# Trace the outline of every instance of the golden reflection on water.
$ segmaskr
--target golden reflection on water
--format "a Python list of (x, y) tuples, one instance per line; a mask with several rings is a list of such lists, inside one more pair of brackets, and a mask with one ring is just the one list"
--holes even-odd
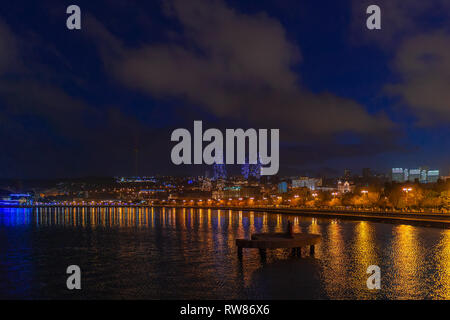
[(317, 218), (313, 218), (311, 219), (311, 223), (308, 227), (308, 231), (309, 233), (318, 234), (320, 233), (320, 227), (317, 222)]
[(443, 299), (447, 300), (450, 299), (450, 230), (444, 230), (440, 241), (437, 246), (437, 270), (436, 281), (440, 284), (437, 288), (435, 298)]
[(323, 269), (324, 285), (324, 289), (331, 298), (337, 296), (343, 284), (345, 284), (348, 279), (346, 272), (346, 262), (348, 261), (345, 252), (345, 244), (342, 233), (342, 229), (338, 223), (330, 223), (327, 227), (327, 232), (328, 236), (322, 240), (323, 244), (327, 249), (327, 253), (320, 257), (326, 260), (328, 267)]
[[(212, 219), (211, 221), (212, 217), (211, 212), (208, 212), (207, 215), (208, 222), (207, 225), (208, 229), (210, 229), (212, 224)], [(203, 212), (202, 208), (201, 210), (200, 208), (200, 212)]]
[(394, 271), (392, 275), (392, 293), (399, 299), (406, 299), (413, 298), (421, 284), (420, 274), (423, 258), (421, 257), (424, 253), (418, 241), (417, 228), (407, 225), (398, 225), (394, 227), (394, 236), (392, 246), (391, 258), (393, 262)]
[[(348, 222), (274, 214), (225, 210), (197, 209), (189, 209), (121, 208), (108, 207), (104, 208), (51, 208), (37, 209), (29, 217), (28, 225), (32, 223), (38, 227), (54, 226), (87, 228), (122, 227), (143, 229), (148, 228), (153, 229), (167, 227), (167, 232), (178, 231), (173, 233), (181, 252), (183, 259), (191, 259), (190, 252), (211, 252), (216, 269), (222, 263), (228, 266), (227, 272), (240, 275), (244, 288), (252, 285), (252, 272), (262, 267), (257, 250), (249, 250), (244, 253), (243, 271), (240, 271), (236, 257), (235, 238), (249, 237), (253, 232), (278, 232), (285, 231), (287, 220), (293, 221), (295, 232), (306, 232), (324, 235), (322, 241), (316, 248), (315, 258), (311, 258), (320, 270), (321, 285), (326, 297), (368, 299), (376, 298), (376, 292), (369, 291), (366, 286), (367, 275), (366, 270), (369, 265), (380, 265), (382, 273), (382, 297), (402, 299), (423, 297), (445, 299), (450, 299), (450, 230), (429, 229), (405, 225), (396, 225), (376, 224), (368, 222)], [(276, 252), (268, 256), (272, 259), (287, 259), (287, 255)], [(198, 241), (199, 248), (188, 247), (193, 240)], [(127, 249), (122, 247), (124, 256)]]
[(249, 212), (250, 224), (250, 232), (251, 234), (255, 233), (254, 218), (254, 212), (252, 211)]
[(282, 222), (282, 218), (281, 214), (277, 214), (276, 217), (276, 224), (275, 231), (277, 232), (281, 232), (283, 231)]
[[(355, 236), (353, 249), (351, 251), (354, 262), (353, 274), (350, 278), (352, 282), (349, 286), (357, 288), (367, 286), (367, 279), (370, 275), (366, 273), (367, 269), (370, 265), (380, 265), (375, 246), (375, 237), (374, 230), (371, 226), (371, 224), (365, 221), (361, 221), (356, 224), (355, 229)], [(358, 290), (356, 293), (358, 299), (365, 299), (370, 298), (370, 294), (376, 293), (376, 291), (362, 290)]]
[(262, 221), (263, 229), (262, 227), (262, 232), (268, 232), (269, 227), (268, 224), (268, 220), (267, 215), (268, 215), (267, 213), (263, 213)]

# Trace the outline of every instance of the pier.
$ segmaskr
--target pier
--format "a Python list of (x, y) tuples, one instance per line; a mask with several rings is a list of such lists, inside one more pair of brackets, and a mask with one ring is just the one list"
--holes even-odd
[(239, 260), (242, 260), (243, 248), (255, 248), (259, 249), (261, 259), (264, 263), (266, 260), (266, 253), (267, 249), (276, 249), (283, 248), (292, 249), (292, 254), (301, 257), (301, 247), (310, 247), (310, 255), (313, 256), (315, 251), (315, 245), (321, 241), (321, 236), (317, 234), (295, 233), (291, 234), (283, 232), (285, 233), (261, 233), (253, 234), (250, 239), (236, 239), (236, 243)]

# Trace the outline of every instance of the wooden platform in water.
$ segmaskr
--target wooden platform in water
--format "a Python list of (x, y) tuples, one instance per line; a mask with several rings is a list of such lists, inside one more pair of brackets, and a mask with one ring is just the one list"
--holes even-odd
[(262, 259), (265, 260), (266, 254), (266, 249), (292, 248), (294, 254), (301, 256), (301, 247), (310, 246), (310, 255), (314, 255), (314, 246), (321, 241), (321, 236), (316, 234), (296, 233), (290, 235), (287, 233), (258, 233), (252, 235), (250, 240), (248, 239), (236, 239), (236, 245), (238, 249), (238, 255), (241, 260), (242, 258), (242, 248), (258, 248)]

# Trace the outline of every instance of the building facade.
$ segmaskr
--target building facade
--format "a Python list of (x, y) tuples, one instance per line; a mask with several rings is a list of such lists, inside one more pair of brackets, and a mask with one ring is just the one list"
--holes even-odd
[(436, 183), (439, 178), (439, 170), (430, 170), (427, 168), (422, 167), (420, 168), (415, 168), (411, 169), (403, 168), (392, 168), (391, 178), (393, 182), (403, 183), (406, 182), (415, 182), (417, 181), (421, 183)]
[(292, 181), (292, 188), (301, 188), (305, 187), (311, 190), (316, 190), (318, 186), (319, 187), (322, 186), (322, 179), (318, 178), (300, 177), (300, 178), (293, 180)]

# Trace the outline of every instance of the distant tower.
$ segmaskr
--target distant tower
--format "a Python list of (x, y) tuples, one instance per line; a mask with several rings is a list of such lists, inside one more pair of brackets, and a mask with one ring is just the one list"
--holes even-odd
[(349, 169), (344, 169), (344, 174), (343, 178), (347, 180), (349, 180), (351, 177), (351, 170)]
[(241, 173), (246, 181), (249, 177), (250, 173), (250, 165), (247, 160), (242, 166), (241, 169)]
[[(226, 169), (223, 159), (223, 155), (222, 153), (218, 153), (216, 156), (215, 162), (213, 165), (213, 180), (226, 179), (227, 176)], [(222, 163), (217, 163), (220, 162)]]
[(372, 175), (371, 169), (369, 168), (363, 168), (362, 171), (362, 175), (364, 179), (367, 179), (371, 177)]
[(134, 149), (135, 155), (135, 176), (138, 177), (139, 175), (139, 150), (137, 147)]
[(213, 180), (224, 179), (226, 179), (226, 175), (227, 176), (225, 164), (214, 164), (213, 167), (214, 173)]
[(259, 180), (260, 179), (261, 167), (261, 163), (259, 158), (258, 156), (258, 160), (256, 164), (250, 164), (248, 158), (246, 158), (246, 160), (244, 164), (243, 164), (241, 168), (241, 172), (244, 178), (247, 179), (250, 177), (254, 177)]
[(259, 158), (259, 156), (256, 164), (251, 164), (250, 167), (250, 176), (252, 176), (256, 178), (258, 180), (260, 179), (261, 169), (261, 163)]
[(133, 140), (134, 150), (134, 175), (138, 178), (140, 173), (139, 168), (139, 144), (140, 146), (139, 139), (139, 133), (135, 131)]

